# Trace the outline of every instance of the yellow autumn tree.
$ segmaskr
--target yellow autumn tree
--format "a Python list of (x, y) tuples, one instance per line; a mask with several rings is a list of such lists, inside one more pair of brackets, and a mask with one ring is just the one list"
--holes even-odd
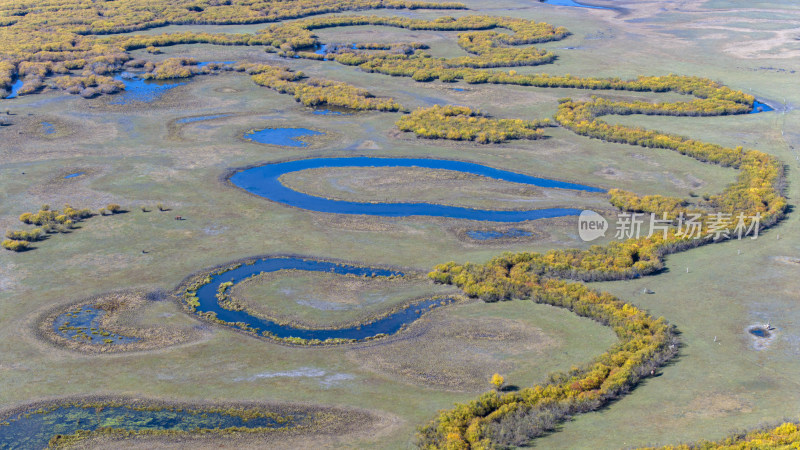
[(498, 373), (494, 373), (490, 379), (490, 383), (495, 389), (499, 391), (502, 387), (505, 381), (503, 376)]

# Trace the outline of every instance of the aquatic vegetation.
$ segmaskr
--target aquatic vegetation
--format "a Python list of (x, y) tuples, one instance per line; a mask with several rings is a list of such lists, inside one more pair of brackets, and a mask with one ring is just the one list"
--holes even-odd
[(442, 138), (453, 140), (468, 140), (486, 144), (503, 142), (514, 139), (537, 139), (543, 137), (543, 127), (549, 126), (549, 119), (533, 121), (517, 119), (490, 119), (478, 110), (473, 110), (467, 107), (435, 105), (429, 108), (421, 108), (401, 118), (397, 123), (399, 130), (413, 132), (418, 136), (431, 139)]
[(106, 313), (103, 309), (86, 306), (79, 306), (61, 315), (54, 320), (53, 325), (54, 331), (63, 337), (92, 344), (108, 345), (119, 344), (126, 344), (138, 341), (138, 338), (121, 335), (103, 328), (101, 322), (103, 317)]
[(126, 325), (129, 321), (125, 318), (146, 308), (151, 301), (152, 294), (134, 291), (121, 291), (108, 293), (70, 305), (58, 307), (44, 314), (38, 321), (37, 334), (57, 346), (86, 353), (115, 353), (156, 349), (183, 343), (199, 338), (200, 331), (190, 327), (162, 326), (143, 327)]
[(304, 411), (300, 409), (259, 407), (250, 405), (204, 406), (129, 399), (100, 399), (93, 400), (64, 400), (16, 410), (6, 414), (0, 421), (0, 441), (14, 448), (27, 448), (66, 447), (94, 437), (107, 436), (129, 438), (139, 436), (187, 436), (201, 434), (211, 434), (264, 433), (303, 427), (312, 427), (322, 414), (312, 410)]
[(469, 230), (465, 232), (466, 235), (475, 240), (489, 240), (522, 237), (532, 236), (534, 233), (520, 229), (512, 228), (505, 231), (485, 230)]
[[(145, 7), (129, 2), (96, 2), (77, 9), (62, 0), (41, 7), (8, 0), (0, 0), (0, 88), (14, 96), (37, 93), (49, 85), (88, 97), (133, 89), (146, 78), (168, 79), (189, 77), (220, 68), (180, 57), (157, 63), (134, 61), (128, 52), (142, 47), (155, 54), (159, 47), (190, 43), (260, 46), (283, 57), (331, 60), (369, 73), (409, 77), (418, 82), (462, 80), (471, 84), (491, 83), (533, 87), (686, 94), (695, 99), (668, 103), (617, 101), (595, 97), (587, 101), (561, 100), (554, 121), (577, 134), (609, 142), (674, 151), (697, 160), (739, 170), (736, 182), (703, 202), (659, 195), (641, 195), (618, 189), (609, 191), (610, 203), (623, 211), (657, 214), (669, 224), (665, 233), (577, 250), (504, 254), (482, 264), (451, 262), (437, 266), (429, 276), (437, 282), (460, 286), (467, 295), (491, 302), (517, 298), (557, 306), (610, 326), (621, 342), (584, 367), (552, 375), (547, 383), (511, 392), (490, 392), (441, 414), (419, 430), (419, 445), (428, 448), (486, 448), (524, 444), (570, 415), (596, 409), (622, 395), (676, 354), (679, 344), (669, 323), (617, 298), (568, 279), (586, 281), (632, 278), (655, 273), (663, 267), (663, 255), (730, 238), (706, 235), (695, 239), (679, 232), (684, 218), (701, 213), (701, 227), (706, 228), (714, 214), (741, 217), (744, 227), (775, 225), (786, 212), (782, 161), (764, 152), (705, 143), (683, 136), (606, 123), (598, 118), (611, 114), (642, 114), (692, 117), (747, 113), (766, 109), (751, 96), (705, 78), (675, 75), (638, 77), (628, 80), (541, 74), (521, 74), (513, 70), (489, 70), (500, 67), (531, 66), (553, 62), (555, 54), (528, 45), (566, 38), (567, 29), (520, 19), (486, 16), (443, 17), (433, 20), (372, 16), (321, 17), (268, 26), (253, 35), (186, 32), (151, 36), (98, 36), (180, 23), (262, 23), (338, 11), (391, 7), (420, 8), (463, 8), (460, 4), (356, 0), (352, 2), (274, 2), (265, 0), (242, 4), (215, 4), (154, 1)], [(278, 182), (281, 173), (313, 167), (313, 159), (268, 165), (239, 172), (230, 179), (234, 184), (273, 200), (318, 211), (393, 216), (421, 214), (488, 220), (524, 220), (577, 213), (568, 209), (535, 212), (480, 211), (415, 204), (370, 204), (324, 200), (292, 191)], [(217, 271), (195, 279), (183, 294), (184, 307), (207, 320), (287, 343), (310, 344), (352, 342), (353, 336), (313, 335), (320, 330), (288, 330), (246, 314), (226, 294), (238, 276), (253, 275), (251, 264)], [(401, 119), (398, 126), (423, 137), (488, 142), (540, 137), (544, 122), (484, 117), (467, 107), (438, 107), (417, 111)], [(314, 79), (286, 68), (242, 63), (230, 69), (247, 73), (257, 84), (291, 96), (306, 106), (327, 105), (362, 110), (397, 111), (403, 108), (391, 98), (377, 98), (364, 89), (334, 80)], [(392, 26), (412, 30), (459, 31), (458, 44), (469, 55), (446, 59), (431, 57), (421, 44), (340, 46), (323, 50), (313, 30), (354, 25)], [(77, 220), (71, 213), (43, 210), (22, 215), (21, 221), (42, 227), (29, 231), (11, 231), (2, 246), (21, 251), (53, 229), (65, 231)], [(770, 446), (797, 441), (797, 425), (785, 424), (773, 430), (759, 431), (718, 444), (700, 444), (709, 448)], [(555, 187), (592, 190), (586, 186), (537, 179), (481, 166), (481, 174), (489, 173), (507, 180), (555, 183)], [(438, 160), (409, 160), (401, 163), (452, 169), (454, 161), (438, 167)], [(111, 75), (132, 67), (144, 69), (139, 79)], [(323, 164), (355, 164), (357, 159), (330, 159)], [(476, 172), (477, 168), (459, 162), (461, 170)], [(374, 166), (375, 159), (357, 162), (363, 166)], [(371, 329), (364, 339), (383, 334)], [(548, 2), (586, 6), (565, 0)]]
[(331, 109), (315, 109), (312, 113), (312, 114), (319, 115), (348, 115), (351, 114), (344, 111), (342, 111)]

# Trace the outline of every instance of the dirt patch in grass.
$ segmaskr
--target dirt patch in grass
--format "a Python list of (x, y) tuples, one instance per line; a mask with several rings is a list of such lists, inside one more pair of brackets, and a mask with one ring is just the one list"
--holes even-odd
[(410, 326), (405, 339), (397, 339), (378, 344), (371, 344), (356, 348), (348, 352), (348, 357), (368, 369), (409, 383), (422, 385), (450, 391), (467, 392), (477, 392), (489, 389), (488, 379), (494, 372), (507, 373), (514, 369), (513, 357), (528, 352), (542, 353), (556, 343), (540, 329), (531, 326), (520, 320), (487, 317), (473, 318), (443, 317), (439, 314), (432, 314)]
[[(89, 119), (79, 119), (73, 116), (66, 118), (57, 118), (51, 115), (25, 114), (19, 112), (9, 116), (3, 115), (0, 118), (4, 119), (5, 126), (0, 126), (0, 138), (4, 144), (0, 148), (0, 159), (5, 163), (28, 162), (63, 158), (66, 153), (73, 158), (89, 152), (82, 149), (77, 151), (74, 147), (76, 142), (80, 142), (85, 145), (101, 144), (114, 140), (118, 134), (116, 129), (93, 121)], [(48, 134), (48, 130), (54, 131)]]
[(748, 413), (752, 411), (752, 407), (751, 403), (740, 396), (721, 393), (708, 393), (694, 398), (688, 406), (683, 417), (690, 418), (710, 418), (723, 417), (731, 414), (740, 413)]
[(800, 257), (782, 256), (776, 256), (772, 258), (778, 262), (785, 264), (791, 265), (800, 266)]

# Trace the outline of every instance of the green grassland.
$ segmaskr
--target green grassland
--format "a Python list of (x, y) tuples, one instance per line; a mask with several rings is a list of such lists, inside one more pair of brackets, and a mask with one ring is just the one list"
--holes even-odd
[[(391, 426), (327, 446), (411, 448), (415, 428), (455, 402), (466, 402), (488, 388), (488, 376), (499, 371), (511, 385), (525, 387), (544, 381), (549, 373), (584, 364), (617, 342), (611, 330), (563, 310), (527, 302), (465, 303), (430, 312), (398, 336), (359, 345), (305, 349), (256, 339), (188, 317), (174, 301), (155, 302), (121, 320), (128, 326), (200, 327), (202, 338), (176, 347), (112, 355), (85, 355), (54, 346), (35, 337), (36, 320), (54, 307), (120, 289), (171, 290), (191, 273), (253, 255), (287, 253), (412, 268), (422, 273), (447, 260), (483, 262), (501, 252), (589, 247), (578, 239), (575, 218), (536, 221), (521, 225), (537, 231), (537, 238), (478, 244), (464, 240), (457, 230), (485, 228), (485, 223), (436, 218), (354, 217), (310, 212), (271, 202), (230, 186), (224, 178), (229, 169), (285, 159), (356, 155), (460, 159), (533, 175), (640, 193), (681, 196), (719, 192), (737, 176), (734, 170), (695, 161), (672, 152), (603, 142), (554, 127), (545, 129), (546, 139), (489, 145), (419, 139), (394, 127), (402, 113), (361, 112), (350, 115), (316, 115), (289, 97), (258, 86), (241, 73), (199, 76), (148, 104), (112, 105), (113, 95), (87, 99), (50, 92), (0, 102), (0, 111), (12, 110), (0, 132), (0, 230), (19, 228), (18, 216), (45, 203), (97, 209), (113, 202), (125, 206), (127, 213), (89, 218), (70, 233), (35, 243), (33, 251), (0, 254), (0, 408), (49, 397), (84, 394), (143, 395), (183, 401), (290, 401), (365, 408), (391, 419)], [(758, 239), (727, 242), (668, 256), (664, 273), (636, 280), (590, 283), (675, 324), (685, 345), (675, 361), (622, 399), (597, 412), (580, 415), (535, 443), (540, 448), (620, 448), (722, 438), (730, 431), (800, 415), (798, 266), (790, 258), (800, 258), (800, 222), (796, 212)], [(685, 24), (714, 16), (704, 8), (734, 8), (726, 17), (738, 28), (760, 8), (779, 11), (785, 3), (720, 1), (659, 13), (646, 1), (593, 1), (627, 8), (629, 13), (550, 6), (527, 1), (465, 2), (473, 11), (447, 11), (446, 15), (488, 14), (521, 17), (566, 26), (573, 36), (537, 46), (555, 51), (559, 58), (551, 65), (515, 69), (519, 72), (629, 77), (675, 73), (706, 76), (781, 106), (785, 99), (789, 112), (697, 118), (631, 115), (605, 117), (611, 122), (671, 132), (718, 144), (760, 149), (786, 162), (790, 206), (800, 194), (797, 160), (800, 94), (795, 89), (799, 60), (735, 52), (730, 43), (747, 41), (751, 33), (733, 29), (715, 34)], [(478, 84), (419, 83), (407, 78), (370, 74), (334, 62), (282, 59), (259, 48), (197, 44), (162, 47), (163, 55), (132, 54), (152, 60), (185, 55), (204, 61), (269, 62), (362, 87), (379, 96), (392, 97), (409, 110), (438, 103), (465, 105), (502, 118), (543, 119), (555, 114), (559, 98), (588, 99), (595, 91)], [(613, 215), (610, 205), (591, 196), (559, 195), (555, 200), (540, 198), (543, 191), (518, 193), (515, 185), (411, 170), (415, 185), (406, 190), (384, 170), (325, 169), (285, 175), (283, 182), (301, 191), (348, 200), (424, 201), (478, 207), (513, 205), (512, 200), (533, 198), (535, 205), (589, 206)], [(328, 311), (297, 305), (301, 295), (338, 299), (320, 275), (270, 275), (267, 282), (242, 287), (235, 293), (280, 316), (313, 323), (343, 323), (446, 288), (418, 280), (406, 285), (355, 290), (352, 309)], [(465, 56), (453, 32), (361, 26), (318, 30), (321, 42), (426, 42), (435, 57)], [(268, 146), (241, 139), (247, 130), (287, 126), (325, 131), (303, 148)], [(174, 25), (134, 33), (157, 34), (168, 31), (255, 32), (260, 25)], [(758, 347), (745, 328), (768, 321), (776, 328), (777, 337), (768, 348)], [(676, 101), (685, 95), (612, 92), (607, 97), (620, 100)], [(377, 10), (376, 15), (434, 18), (446, 14), (440, 11)], [(230, 113), (230, 117), (180, 124), (179, 118)], [(40, 122), (54, 123), (55, 134), (43, 134)], [(288, 288), (300, 290), (296, 298), (285, 294)], [(762, 22), (758, 32), (772, 36)]]
[(366, 202), (374, 201), (389, 202), (422, 202), (485, 209), (532, 209), (567, 205), (588, 208), (607, 208), (607, 200), (604, 194), (581, 194), (576, 191), (536, 188), (517, 183), (497, 182), (484, 177), (446, 170), (385, 168), (335, 169), (311, 169), (281, 176), (282, 183), (298, 191), (317, 196), (340, 200)]
[(314, 326), (331, 327), (361, 323), (369, 315), (375, 316), (392, 309), (402, 306), (413, 300), (427, 296), (440, 295), (455, 292), (442, 286), (433, 286), (424, 278), (411, 275), (401, 278), (366, 278), (325, 273), (310, 273), (295, 271), (279, 271), (275, 273), (258, 275), (233, 287), (230, 294), (234, 301), (244, 305), (248, 312), (282, 322), (289, 322), (308, 327)]

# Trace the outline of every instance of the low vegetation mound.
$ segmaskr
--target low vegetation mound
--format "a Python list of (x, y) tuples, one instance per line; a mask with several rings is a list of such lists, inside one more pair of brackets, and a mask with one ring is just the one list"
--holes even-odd
[(486, 116), (478, 110), (473, 110), (467, 107), (446, 105), (435, 105), (429, 108), (421, 108), (401, 118), (396, 124), (401, 131), (413, 132), (420, 137), (432, 139), (467, 140), (485, 144), (502, 142), (515, 139), (538, 139), (543, 137), (543, 128), (550, 125), (550, 120), (493, 119)]

